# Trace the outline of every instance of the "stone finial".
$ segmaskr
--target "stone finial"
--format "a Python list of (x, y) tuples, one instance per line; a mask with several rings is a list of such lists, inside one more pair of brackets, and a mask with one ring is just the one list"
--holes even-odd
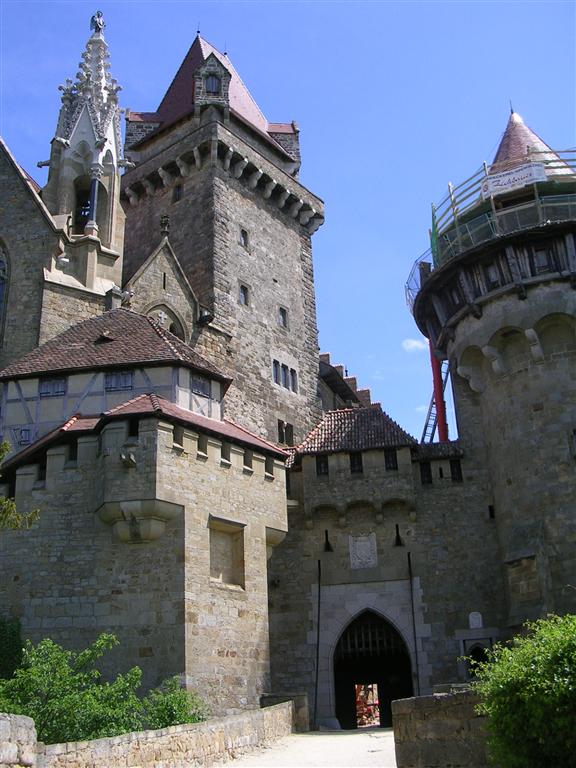
[(160, 219), (160, 223), (161, 233), (163, 236), (167, 237), (169, 233), (170, 223), (170, 218), (168, 214), (163, 214)]

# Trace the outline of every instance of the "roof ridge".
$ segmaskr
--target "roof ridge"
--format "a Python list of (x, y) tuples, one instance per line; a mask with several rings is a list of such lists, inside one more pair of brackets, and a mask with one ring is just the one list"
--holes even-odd
[(146, 318), (159, 336), (167, 345), (180, 361), (184, 359), (181, 353), (175, 346), (171, 341), (171, 340), (167, 338), (165, 334), (169, 332), (161, 326), (159, 322), (150, 316), (146, 316)]

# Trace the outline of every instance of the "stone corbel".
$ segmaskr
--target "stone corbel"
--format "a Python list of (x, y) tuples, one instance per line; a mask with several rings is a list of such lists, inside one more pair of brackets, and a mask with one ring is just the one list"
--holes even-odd
[(483, 354), (491, 364), (493, 372), (497, 375), (505, 375), (506, 370), (502, 356), (498, 350), (494, 347), (486, 344), (481, 350)]
[(530, 347), (530, 351), (532, 359), (536, 362), (542, 362), (544, 359), (544, 353), (537, 332), (533, 328), (529, 328), (524, 331), (526, 337), (529, 343)]
[(191, 166), (184, 161), (182, 157), (177, 157), (175, 161), (180, 173), (181, 177), (186, 177), (190, 174)]
[(466, 380), (473, 392), (482, 393), (486, 387), (480, 370), (471, 366), (458, 366), (456, 370), (458, 375)]
[(270, 558), (273, 552), (273, 548), (282, 542), (286, 536), (287, 531), (280, 530), (274, 528), (266, 527), (266, 543), (267, 559), (271, 559)]
[(139, 196), (135, 190), (131, 187), (126, 187), (125, 191), (129, 201), (130, 205), (133, 207), (137, 205), (139, 200)]
[(289, 215), (293, 218), (297, 217), (300, 210), (303, 206), (304, 205), (304, 201), (300, 199), (294, 202), (290, 207), (289, 211)]
[(281, 192), (278, 198), (277, 205), (278, 203), (278, 208), (283, 208), (287, 200), (290, 195), (290, 192), (284, 188)]
[(302, 225), (306, 226), (309, 222), (316, 214), (316, 210), (313, 208), (309, 208), (304, 211), (300, 212), (299, 220)]
[(233, 174), (234, 178), (239, 179), (242, 175), (245, 169), (248, 164), (248, 158), (243, 158), (234, 164), (233, 169)]
[(234, 152), (234, 147), (228, 147), (226, 154), (223, 161), (223, 166), (224, 170), (228, 171), (230, 167), (231, 162)]
[(112, 526), (114, 535), (119, 541), (133, 543), (154, 541), (162, 536), (168, 522), (177, 518), (182, 512), (182, 506), (158, 499), (146, 499), (142, 500), (130, 500), (104, 503), (96, 512), (101, 521)]
[(322, 224), (324, 220), (321, 216), (314, 216), (311, 220), (307, 226), (308, 234), (313, 235), (317, 231)]
[(200, 169), (202, 165), (202, 161), (200, 153), (199, 147), (194, 147), (193, 150), (194, 159), (196, 168), (199, 170)]
[(248, 187), (251, 189), (255, 189), (259, 181), (263, 174), (263, 172), (261, 169), (257, 168), (250, 176), (248, 180)]
[(168, 187), (172, 180), (172, 175), (167, 171), (163, 168), (161, 166), (158, 170), (158, 174), (161, 180), (164, 187)]
[(269, 199), (273, 191), (277, 185), (277, 183), (275, 179), (270, 179), (264, 187), (263, 196), (265, 199)]

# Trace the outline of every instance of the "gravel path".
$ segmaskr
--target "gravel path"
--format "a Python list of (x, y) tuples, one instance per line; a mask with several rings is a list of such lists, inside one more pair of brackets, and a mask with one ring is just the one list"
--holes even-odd
[(324, 731), (290, 735), (279, 740), (271, 746), (218, 765), (233, 768), (374, 768), (396, 768), (393, 731), (376, 727), (349, 731)]

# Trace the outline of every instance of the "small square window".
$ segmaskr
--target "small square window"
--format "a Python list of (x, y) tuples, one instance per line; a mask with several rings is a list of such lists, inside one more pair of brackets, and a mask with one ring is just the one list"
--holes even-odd
[(205, 397), (211, 397), (211, 385), (210, 380), (206, 378), (196, 374), (190, 374), (190, 388), (193, 393), (201, 395)]
[(349, 454), (350, 466), (350, 470), (352, 474), (359, 474), (363, 473), (363, 458), (361, 452), (352, 452)]
[(544, 246), (540, 246), (532, 248), (531, 259), (532, 274), (537, 275), (549, 272), (554, 269), (554, 257), (551, 248)]
[(105, 374), (105, 391), (120, 391), (131, 390), (133, 387), (133, 371), (113, 371)]
[(245, 229), (241, 228), (240, 230), (239, 241), (240, 244), (243, 248), (248, 249), (249, 245), (249, 238), (248, 231)]
[(239, 291), (239, 302), (241, 305), (248, 306), (250, 302), (249, 301), (250, 296), (249, 295), (249, 287), (243, 284), (240, 284)]
[(316, 455), (316, 472), (317, 476), (328, 476), (329, 472), (329, 464), (327, 455)]
[(173, 187), (172, 194), (172, 202), (174, 203), (180, 201), (182, 198), (182, 193), (183, 189), (181, 184), (177, 184)]
[(283, 307), (279, 307), (278, 319), (278, 323), (280, 327), (284, 328), (288, 328), (288, 310)]
[(395, 448), (386, 448), (384, 451), (385, 465), (385, 469), (392, 471), (398, 470), (397, 452)]
[(57, 377), (59, 378), (41, 379), (39, 385), (39, 395), (41, 398), (46, 397), (58, 397), (66, 394), (67, 384), (67, 377)]

